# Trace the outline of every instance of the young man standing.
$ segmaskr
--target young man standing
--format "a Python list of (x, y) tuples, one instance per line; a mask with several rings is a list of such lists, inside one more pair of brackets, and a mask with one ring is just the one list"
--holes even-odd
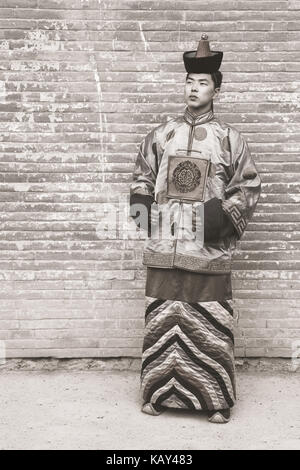
[[(148, 232), (143, 255), (143, 264), (147, 266), (145, 328), (141, 374), (142, 411), (157, 416), (168, 408), (180, 408), (206, 411), (210, 422), (224, 423), (230, 420), (230, 411), (236, 400), (236, 384), (234, 354), (234, 315), (231, 284), (231, 259), (237, 240), (241, 238), (258, 202), (261, 189), (261, 181), (245, 140), (237, 129), (216, 118), (213, 109), (213, 99), (219, 94), (223, 76), (219, 69), (223, 56), (222, 51), (211, 51), (207, 35), (203, 33), (197, 51), (186, 51), (182, 56), (187, 73), (184, 96), (187, 105), (182, 115), (164, 123), (152, 130), (144, 139), (140, 145), (130, 190), (131, 215), (139, 226)], [(138, 217), (143, 213), (147, 210), (147, 217)]]

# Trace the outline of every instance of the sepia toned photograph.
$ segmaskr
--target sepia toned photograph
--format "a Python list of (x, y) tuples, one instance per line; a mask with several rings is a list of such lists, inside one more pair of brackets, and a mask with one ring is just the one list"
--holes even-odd
[(173, 0), (2, 0), (0, 7), (0, 206), (0, 286), (2, 299), (0, 310), (0, 450), (98, 450), (101, 466), (123, 465), (135, 468), (199, 464), (202, 450), (300, 450), (300, 136), (299, 131), (300, 61), (300, 0)]

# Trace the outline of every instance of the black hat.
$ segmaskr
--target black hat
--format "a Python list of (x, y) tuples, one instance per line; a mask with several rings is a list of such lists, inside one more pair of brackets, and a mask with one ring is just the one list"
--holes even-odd
[(223, 51), (210, 51), (210, 48), (207, 34), (203, 33), (199, 42), (197, 51), (195, 50), (191, 51), (187, 51), (183, 53), (183, 59), (186, 71), (189, 73), (210, 73), (214, 72), (218, 70), (221, 64), (223, 56)]

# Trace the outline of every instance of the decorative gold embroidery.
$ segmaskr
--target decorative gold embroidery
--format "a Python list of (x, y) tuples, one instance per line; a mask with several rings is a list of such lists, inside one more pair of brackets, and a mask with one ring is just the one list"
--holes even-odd
[(210, 160), (206, 158), (192, 157), (172, 155), (169, 155), (168, 159), (167, 180), (167, 197), (182, 200), (203, 201), (210, 164)]
[(194, 256), (183, 255), (175, 254), (174, 263), (173, 260), (173, 255), (168, 253), (153, 253), (145, 251), (143, 254), (143, 264), (152, 267), (163, 267), (168, 268), (175, 267), (192, 271), (199, 272), (199, 271), (212, 272), (227, 273), (231, 271), (232, 267), (231, 260), (227, 260), (216, 262), (217, 261), (212, 262), (200, 259)]
[(204, 261), (194, 256), (175, 254), (174, 266), (179, 268), (191, 270), (191, 271), (206, 270), (209, 272), (213, 271), (214, 272), (230, 272), (231, 268), (231, 260), (225, 261), (218, 261), (220, 262), (212, 261)]
[(172, 180), (176, 188), (180, 193), (184, 193), (192, 191), (198, 186), (199, 186), (201, 177), (201, 173), (198, 167), (191, 160), (187, 160), (179, 163), (175, 168), (172, 173)]
[(223, 206), (224, 211), (229, 214), (232, 220), (232, 221), (236, 228), (240, 236), (242, 235), (245, 229), (247, 224), (246, 221), (239, 210), (237, 206), (234, 205), (228, 208)]

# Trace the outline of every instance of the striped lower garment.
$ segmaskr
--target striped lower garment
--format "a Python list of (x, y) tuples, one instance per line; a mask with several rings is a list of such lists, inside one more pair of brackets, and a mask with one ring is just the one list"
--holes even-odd
[(146, 296), (145, 331), (143, 345), (140, 390), (144, 404), (150, 402), (158, 412), (163, 408), (180, 408), (198, 410), (216, 410), (232, 407), (236, 399), (235, 364), (234, 359), (234, 327), (233, 300), (197, 302), (193, 303), (171, 300), (163, 300)]

